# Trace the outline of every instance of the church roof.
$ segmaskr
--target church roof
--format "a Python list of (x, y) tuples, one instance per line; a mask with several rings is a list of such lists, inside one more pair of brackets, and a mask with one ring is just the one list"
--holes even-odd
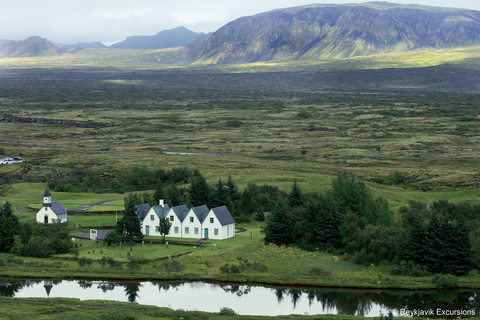
[(57, 201), (53, 201), (51, 204), (51, 208), (53, 212), (57, 215), (67, 214), (67, 210)]
[(44, 192), (43, 196), (46, 197), (51, 197), (51, 195), (48, 185), (47, 185)]

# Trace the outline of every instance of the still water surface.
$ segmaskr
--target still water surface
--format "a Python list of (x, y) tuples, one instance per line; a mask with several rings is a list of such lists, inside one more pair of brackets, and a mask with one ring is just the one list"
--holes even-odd
[(343, 314), (376, 317), (381, 313), (386, 314), (391, 310), (398, 316), (401, 310), (434, 310), (439, 309), (480, 311), (480, 296), (474, 291), (436, 291), (424, 292), (377, 290), (354, 290), (272, 287), (246, 285), (216, 284), (204, 282), (134, 282), (74, 281), (60, 280), (56, 281), (0, 279), (0, 283), (10, 283), (9, 287), (0, 285), (0, 296), (21, 297), (57, 297), (86, 299), (112, 300), (167, 307), (174, 309), (197, 310), (212, 312), (219, 312), (222, 307), (229, 307), (239, 314), (246, 315), (256, 315), (321, 314)]

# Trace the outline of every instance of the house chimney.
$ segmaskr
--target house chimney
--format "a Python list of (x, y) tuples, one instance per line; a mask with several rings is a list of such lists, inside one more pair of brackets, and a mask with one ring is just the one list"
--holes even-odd
[(162, 199), (159, 200), (159, 204), (162, 208), (164, 205), (164, 200)]

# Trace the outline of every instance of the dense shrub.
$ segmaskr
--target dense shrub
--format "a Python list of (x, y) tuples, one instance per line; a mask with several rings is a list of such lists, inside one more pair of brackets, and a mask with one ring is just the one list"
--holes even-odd
[(458, 278), (452, 275), (446, 274), (448, 275), (435, 274), (432, 278), (432, 283), (437, 287), (443, 289), (450, 289), (457, 288), (458, 286)]
[(181, 272), (183, 271), (185, 267), (176, 259), (167, 259), (162, 261), (159, 265), (153, 265), (154, 269), (160, 272)]

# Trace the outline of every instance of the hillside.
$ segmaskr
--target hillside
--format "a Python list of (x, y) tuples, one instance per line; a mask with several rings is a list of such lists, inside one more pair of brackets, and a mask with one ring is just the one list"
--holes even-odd
[(0, 40), (0, 58), (11, 57), (34, 57), (41, 56), (54, 55), (58, 53), (58, 49), (49, 41), (43, 38), (36, 36), (32, 36), (25, 40), (21, 41), (14, 41)]
[(121, 42), (111, 45), (110, 48), (123, 49), (162, 49), (167, 48), (180, 47), (184, 46), (194, 39), (203, 34), (194, 32), (189, 30), (184, 27), (179, 27), (169, 30), (164, 30), (160, 32), (153, 36), (133, 36), (127, 37), (127, 39)]
[(186, 46), (184, 52), (199, 63), (229, 64), (236, 63), (248, 63), (262, 61), (302, 61), (362, 56), (381, 53), (402, 52), (418, 49), (459, 47), (480, 44), (480, 12), (470, 10), (443, 8), (413, 5), (400, 5), (383, 2), (372, 2), (363, 4), (331, 5), (318, 4), (277, 10), (248, 17), (242, 17), (226, 25), (206, 38), (200, 46), (197, 41)]
[(62, 49), (70, 49), (85, 48), (89, 48), (98, 49), (107, 48), (107, 46), (100, 42), (82, 42), (80, 43), (65, 45), (61, 46)]

